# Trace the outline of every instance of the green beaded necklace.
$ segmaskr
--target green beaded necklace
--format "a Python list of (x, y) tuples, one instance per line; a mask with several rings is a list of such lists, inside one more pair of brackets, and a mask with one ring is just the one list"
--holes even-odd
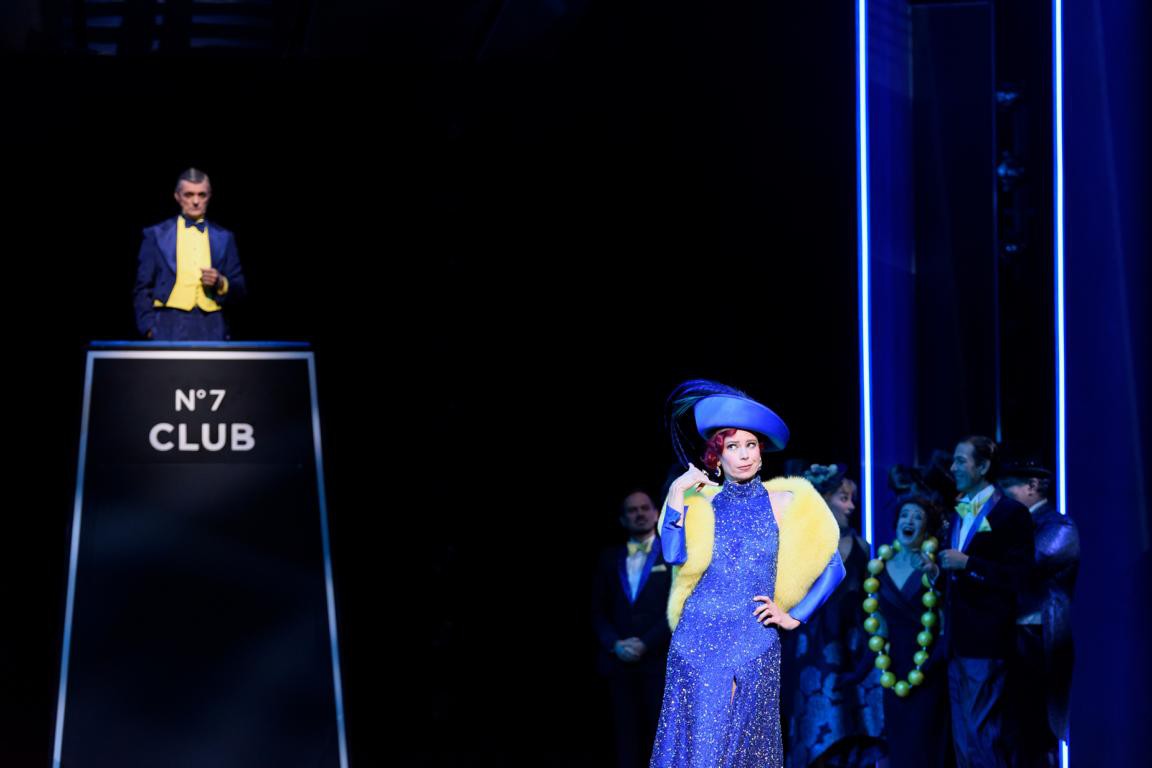
[[(877, 654), (874, 666), (882, 672), (880, 682), (884, 688), (890, 688), (900, 698), (906, 697), (915, 686), (921, 685), (924, 679), (922, 668), (929, 658), (928, 648), (934, 640), (932, 629), (939, 621), (935, 610), (939, 597), (926, 573), (922, 575), (921, 583), (926, 588), (920, 600), (927, 610), (919, 617), (924, 628), (917, 636), (917, 642), (921, 647), (914, 656), (915, 668), (909, 672), (907, 679), (897, 681), (895, 675), (888, 669), (891, 663), (889, 654), (890, 646), (886, 638), (877, 633), (883, 624), (878, 601), (874, 596), (881, 586), (877, 577), (886, 568), (885, 564), (897, 552), (902, 550), (898, 541), (890, 545), (883, 545), (878, 548), (878, 557), (870, 561), (867, 567), (871, 576), (864, 581), (863, 587), (868, 596), (863, 602), (863, 609), (868, 615), (863, 624), (864, 628), (870, 635), (867, 647)], [(933, 562), (939, 541), (930, 536), (922, 544), (921, 551)]]

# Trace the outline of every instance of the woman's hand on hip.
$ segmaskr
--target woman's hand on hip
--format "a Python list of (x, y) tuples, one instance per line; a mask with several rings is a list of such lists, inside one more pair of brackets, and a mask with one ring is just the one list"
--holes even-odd
[(800, 625), (800, 621), (796, 619), (776, 605), (770, 597), (762, 595), (757, 595), (752, 599), (763, 604), (754, 611), (755, 619), (766, 627), (775, 624), (786, 630), (791, 630)]

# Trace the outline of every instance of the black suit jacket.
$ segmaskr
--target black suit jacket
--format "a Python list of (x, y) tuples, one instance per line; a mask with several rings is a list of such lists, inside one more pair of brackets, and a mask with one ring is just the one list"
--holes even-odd
[[(969, 557), (966, 568), (960, 571), (947, 571), (946, 590), (947, 613), (945, 629), (950, 655), (971, 658), (1010, 658), (1014, 653), (1018, 597), (1026, 587), (1033, 563), (1034, 541), (1032, 520), (1027, 508), (997, 490), (993, 496), (991, 509), (986, 519), (991, 530), (974, 533), (964, 551)], [(959, 531), (962, 521), (953, 513), (950, 530)]]
[[(630, 600), (625, 563), (626, 547), (622, 545), (603, 550), (597, 565), (592, 597), (592, 620), (598, 643), (598, 669), (604, 675), (624, 666), (664, 665), (671, 633), (666, 614), (671, 581), (671, 567), (664, 562), (661, 552), (661, 544), (658, 536), (654, 541), (648, 559), (648, 577), (641, 584), (635, 601)], [(648, 646), (645, 656), (635, 665), (626, 665), (615, 656), (613, 648), (618, 639), (638, 637)]]

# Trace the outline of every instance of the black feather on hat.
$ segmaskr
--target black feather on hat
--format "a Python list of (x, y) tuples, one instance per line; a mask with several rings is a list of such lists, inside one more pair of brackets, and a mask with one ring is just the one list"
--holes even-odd
[(674, 451), (684, 465), (690, 465), (703, 451), (703, 441), (718, 429), (728, 427), (745, 429), (764, 437), (763, 451), (782, 450), (789, 439), (789, 430), (782, 420), (772, 411), (740, 390), (718, 382), (702, 379), (692, 379), (679, 384), (668, 397), (665, 404), (665, 417)]

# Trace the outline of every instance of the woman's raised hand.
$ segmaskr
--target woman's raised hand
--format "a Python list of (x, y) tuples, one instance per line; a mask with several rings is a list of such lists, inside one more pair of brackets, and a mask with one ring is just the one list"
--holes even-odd
[(719, 484), (710, 478), (705, 472), (695, 466), (690, 464), (688, 469), (671, 484), (670, 488), (671, 492), (682, 494), (691, 489), (696, 490), (706, 485), (716, 486)]
[[(688, 469), (670, 484), (667, 503), (672, 509), (678, 512), (684, 511), (684, 493), (690, 489), (697, 490), (707, 485), (715, 486), (719, 484), (712, 480), (701, 470), (694, 465), (690, 464)], [(679, 519), (670, 521), (673, 526), (679, 528), (684, 526), (684, 516)]]
[(920, 573), (927, 573), (933, 581), (939, 576), (940, 568), (922, 551), (914, 552), (911, 562), (914, 569)]

